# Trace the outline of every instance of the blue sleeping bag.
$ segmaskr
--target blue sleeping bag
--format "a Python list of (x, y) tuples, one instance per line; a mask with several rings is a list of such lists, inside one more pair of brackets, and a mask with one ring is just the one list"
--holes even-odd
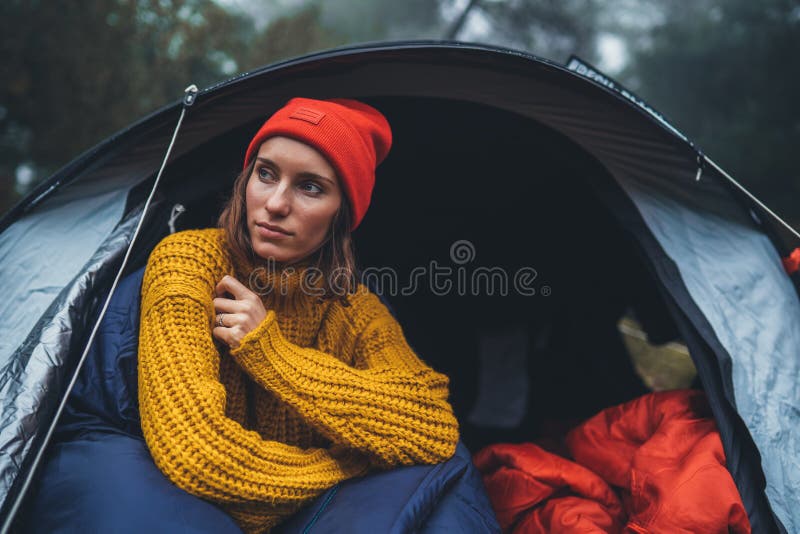
[[(52, 442), (20, 518), (23, 532), (140, 533), (242, 533), (234, 521), (217, 506), (191, 495), (171, 483), (154, 464), (143, 438), (139, 420), (137, 386), (137, 354), (140, 289), (144, 268), (125, 278), (117, 288), (58, 426)], [(479, 475), (464, 444), (459, 444), (455, 456), (446, 463), (398, 468), (337, 484), (274, 530), (283, 534), (318, 532), (368, 533), (397, 532), (500, 532)]]

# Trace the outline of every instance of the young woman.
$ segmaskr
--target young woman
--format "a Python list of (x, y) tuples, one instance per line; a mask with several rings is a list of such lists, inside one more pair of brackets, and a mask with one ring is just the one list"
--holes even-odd
[(454, 454), (459, 428), (448, 401), (448, 379), (423, 363), (408, 345), (398, 323), (377, 297), (356, 280), (350, 232), (359, 225), (369, 205), (376, 168), (391, 147), (391, 130), (384, 116), (369, 105), (350, 99), (317, 100), (294, 98), (267, 120), (249, 144), (242, 173), (235, 179), (232, 196), (219, 219), (219, 228), (179, 232), (164, 239), (149, 257), (142, 288), (139, 358), (139, 399), (143, 434), (157, 466), (175, 484), (190, 493), (220, 505), (248, 532), (264, 532), (334, 484), (376, 468), (445, 461)]

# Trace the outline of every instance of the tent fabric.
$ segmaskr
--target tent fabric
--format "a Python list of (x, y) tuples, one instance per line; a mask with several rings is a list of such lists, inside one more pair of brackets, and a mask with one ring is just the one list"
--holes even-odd
[[(763, 520), (793, 531), (800, 529), (800, 509), (793, 505), (800, 494), (800, 425), (800, 390), (788, 387), (797, 381), (800, 310), (797, 294), (780, 268), (780, 257), (765, 235), (766, 230), (748, 214), (744, 202), (726, 187), (715, 170), (705, 169), (697, 182), (698, 151), (687, 140), (620, 93), (552, 63), (520, 52), (464, 43), (410, 42), (366, 45), (321, 53), (267, 67), (200, 92), (187, 114), (162, 181), (162, 190), (175, 190), (192, 170), (209, 170), (184, 196), (191, 199), (220, 193), (219, 172), (240, 167), (244, 142), (260, 122), (292, 96), (376, 98), (396, 107), (398, 116), (416, 101), (462, 102), (508, 112), (544, 125), (571, 140), (606, 169), (643, 222), (649, 249), (659, 253), (645, 255), (667, 294), (677, 302), (681, 318), (693, 322), (717, 363), (703, 368), (702, 383), (720, 385), (709, 397), (728, 403), (745, 427), (719, 428), (729, 457), (735, 441), (755, 443), (761, 453), (758, 466), (766, 475), (766, 498), (776, 518)], [(80, 306), (106, 279), (88, 274), (87, 257), (102, 255), (102, 240), (91, 233), (89, 221), (99, 220), (98, 234), (105, 237), (120, 220), (121, 198), (131, 199), (154, 178), (181, 108), (177, 103), (151, 115), (84, 154), (45, 183), (0, 222), (0, 279), (5, 287), (16, 286), (14, 262), (23, 257), (30, 273), (43, 273), (54, 256), (63, 270), (50, 286), (43, 276), (21, 286), (15, 302), (38, 302), (43, 287), (62, 306)], [(4, 511), (18, 495), (18, 480), (27, 473), (31, 457), (46, 430), (69, 374), (74, 372), (74, 361), (45, 355), (78, 351), (84, 330), (52, 312), (55, 300), (13, 312), (25, 318), (14, 324), (14, 335), (38, 344), (34, 331), (55, 327), (62, 333), (46, 348), (19, 350), (26, 342), (0, 350), (0, 367), (13, 371), (0, 386), (4, 405), (0, 431), (0, 489)], [(73, 228), (71, 235), (86, 239), (86, 250), (76, 250), (73, 240), (49, 238), (60, 228)], [(42, 239), (55, 243), (46, 255), (34, 255)], [(85, 280), (79, 291), (68, 292), (72, 280)], [(740, 488), (753, 480), (736, 474)], [(764, 506), (745, 503), (751, 515)], [(108, 198), (107, 209), (98, 209), (99, 198)], [(674, 265), (678, 275), (669, 279), (665, 274)], [(38, 229), (35, 240), (25, 238), (33, 228)], [(756, 487), (751, 498), (765, 500)], [(197, 155), (214, 153), (214, 161)], [(28, 357), (38, 350), (43, 357)]]
[(630, 173), (619, 173), (623, 185), (667, 254), (676, 264), (688, 291), (727, 353), (720, 356), (723, 375), (730, 381), (726, 390), (760, 450), (767, 483), (766, 491), (774, 508), (785, 510), (790, 519), (786, 523), (787, 529), (800, 528), (800, 516), (792, 504), (800, 501), (800, 441), (799, 436), (786, 436), (786, 429), (800, 426), (800, 412), (786, 407), (800, 405), (800, 390), (797, 385), (800, 374), (800, 360), (796, 357), (800, 346), (800, 303), (790, 280), (784, 273), (779, 255), (763, 233), (759, 232), (747, 214), (742, 212), (715, 213), (714, 193), (712, 184), (696, 190), (689, 198), (674, 186), (670, 188), (662, 185), (656, 189), (640, 175), (635, 178)]
[[(654, 277), (662, 281), (657, 287), (667, 297), (664, 301), (670, 316), (681, 319), (675, 322), (680, 338), (687, 346), (697, 369), (699, 381), (704, 390), (722, 441), (728, 469), (733, 476), (748, 513), (753, 532), (786, 532), (781, 523), (773, 524), (769, 501), (756, 496), (763, 495), (766, 484), (759, 451), (752, 439), (745, 439), (750, 435), (734, 405), (727, 400), (725, 392), (730, 390), (730, 373), (726, 374), (720, 363), (719, 354), (724, 354), (724, 350), (714, 338), (710, 325), (702, 315), (683, 284), (678, 268), (662, 249), (637, 210), (632, 209), (630, 197), (615, 197), (602, 192), (601, 194), (611, 210), (624, 216), (624, 226), (635, 234), (644, 251), (652, 260), (650, 268)], [(671, 293), (667, 293), (667, 287), (672, 287)]]
[[(745, 423), (761, 453), (767, 484), (766, 490), (772, 504), (787, 515), (789, 530), (800, 529), (800, 513), (791, 503), (800, 502), (800, 466), (795, 460), (800, 454), (800, 438), (793, 436), (786, 440), (785, 429), (800, 426), (800, 390), (796, 386), (800, 373), (800, 300), (790, 278), (785, 275), (780, 255), (758, 224), (755, 213), (744, 209), (716, 175), (688, 160), (680, 161), (646, 148), (652, 138), (631, 136), (629, 142), (641, 145), (642, 159), (636, 160), (618, 150), (608, 150), (598, 155), (634, 204), (668, 258), (674, 262), (688, 293), (711, 329), (722, 350), (718, 354), (725, 394)], [(576, 138), (586, 134), (575, 131)], [(594, 121), (608, 120), (595, 116)]]
[[(227, 514), (213, 504), (192, 496), (171, 483), (155, 465), (143, 438), (138, 410), (137, 358), (140, 292), (144, 268), (140, 268), (119, 282), (58, 426), (35, 490), (27, 506), (20, 528), (32, 532), (138, 532), (237, 533), (242, 531)], [(313, 531), (358, 533), (389, 532), (499, 532), (494, 515), (468, 450), (460, 443), (456, 455), (445, 463), (400, 468), (345, 482), (330, 489), (275, 530), (286, 534)]]
[[(47, 211), (39, 210), (0, 234), (0, 257), (14, 257), (17, 261), (0, 263), (0, 278), (16, 281), (6, 286), (7, 296), (0, 305), (0, 312), (5, 319), (0, 325), (0, 361), (9, 361), (11, 355), (23, 342), (30, 332), (30, 328), (55, 300), (77, 271), (81, 269), (100, 246), (121, 219), (128, 191), (116, 191), (98, 194), (94, 192), (80, 198), (80, 203), (66, 201), (60, 205), (50, 206)], [(64, 246), (65, 236), (69, 236), (68, 247)], [(48, 262), (39, 261), (42, 256), (48, 257)]]
[(697, 168), (694, 162), (662, 150), (653, 150), (654, 137), (643, 132), (627, 131), (625, 140), (641, 157), (634, 159), (629, 151), (596, 138), (608, 135), (607, 131), (592, 132), (589, 125), (612, 120), (606, 112), (587, 110), (586, 124), (568, 126), (571, 137), (589, 147), (602, 160), (633, 203), (666, 255), (677, 266), (681, 281), (711, 328), (722, 349), (718, 356), (726, 384), (724, 393), (742, 418), (762, 454), (762, 465), (767, 477), (767, 493), (773, 506), (783, 511), (789, 530), (800, 528), (800, 512), (789, 504), (800, 500), (800, 467), (794, 459), (800, 456), (800, 439), (786, 437), (785, 429), (800, 426), (800, 412), (787, 406), (800, 407), (800, 390), (795, 385), (800, 374), (800, 360), (796, 357), (800, 343), (800, 302), (791, 281), (784, 273), (780, 257), (772, 243), (716, 176), (707, 174), (696, 182)]
[[(32, 287), (28, 287), (28, 294), (17, 298), (23, 316), (27, 307), (42, 311), (25, 338), (3, 364), (0, 385), (3, 408), (0, 412), (0, 440), (5, 461), (0, 463), (0, 479), (8, 488), (16, 482), (19, 468), (37, 444), (38, 429), (46, 426), (61, 399), (43, 384), (62, 390), (69, 377), (67, 371), (75, 359), (72, 336), (86, 334), (94, 304), (87, 289), (113, 274), (130, 242), (130, 235), (141, 214), (141, 210), (133, 210), (121, 223), (111, 226), (107, 235), (98, 235), (102, 229), (109, 228), (110, 214), (90, 198), (90, 205), (96, 208), (96, 218), (89, 214), (81, 214), (78, 219), (98, 224), (94, 228), (86, 227), (69, 217), (69, 210), (56, 210), (56, 217), (65, 217), (60, 226), (67, 231), (74, 229), (74, 234), (85, 238), (96, 249), (90, 250), (79, 244), (66, 251), (57, 245), (67, 241), (61, 231), (44, 232), (46, 239), (33, 239), (30, 233), (10, 245), (15, 252), (28, 251), (20, 270), (29, 274)], [(107, 197), (112, 213), (120, 208)], [(9, 292), (19, 292), (17, 284), (8, 284)], [(4, 315), (13, 324), (16, 311)], [(77, 271), (70, 280), (63, 277), (72, 269)], [(58, 225), (59, 219), (48, 219), (47, 225)], [(52, 273), (53, 281), (54, 287), (46, 286)]]

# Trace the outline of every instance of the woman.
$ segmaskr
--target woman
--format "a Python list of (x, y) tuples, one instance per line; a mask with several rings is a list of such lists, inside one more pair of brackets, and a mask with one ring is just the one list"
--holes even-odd
[(139, 346), (139, 400), (144, 437), (158, 468), (176, 485), (227, 510), (245, 531), (264, 532), (334, 484), (377, 468), (444, 461), (453, 455), (458, 438), (458, 425), (448, 401), (448, 379), (427, 366), (411, 351), (396, 320), (374, 294), (355, 280), (350, 232), (360, 224), (369, 204), (376, 168), (391, 147), (391, 131), (385, 118), (374, 108), (349, 98), (323, 101), (295, 97), (266, 121), (247, 147), (243, 171), (234, 182), (233, 195), (219, 219), (219, 229), (182, 231), (163, 240), (150, 255), (143, 281)]

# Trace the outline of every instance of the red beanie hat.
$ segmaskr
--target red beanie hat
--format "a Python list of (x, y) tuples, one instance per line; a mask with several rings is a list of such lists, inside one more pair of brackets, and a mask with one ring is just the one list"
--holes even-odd
[(310, 145), (322, 153), (335, 170), (351, 206), (352, 214), (352, 231), (359, 225), (368, 208), (375, 180), (375, 167), (384, 160), (392, 145), (392, 133), (386, 118), (375, 108), (353, 99), (340, 99), (320, 100), (297, 97), (292, 99), (283, 107), (274, 113), (261, 127), (249, 144), (244, 161), (245, 168), (256, 155), (261, 145), (267, 138), (275, 136), (286, 136)]

